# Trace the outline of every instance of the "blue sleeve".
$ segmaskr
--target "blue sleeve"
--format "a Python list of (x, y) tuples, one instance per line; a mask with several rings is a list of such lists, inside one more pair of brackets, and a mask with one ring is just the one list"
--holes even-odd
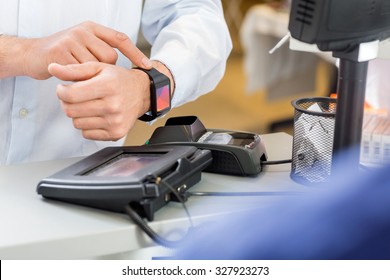
[(390, 166), (377, 170), (358, 175), (348, 171), (347, 164), (339, 165), (342, 174), (336, 177), (336, 181), (325, 188), (314, 189), (305, 195), (285, 197), (271, 206), (227, 216), (219, 220), (211, 226), (201, 229), (183, 245), (176, 257), (183, 259), (276, 259), (289, 260), (293, 259), (304, 260), (317, 259), (321, 260), (334, 259), (390, 259)]

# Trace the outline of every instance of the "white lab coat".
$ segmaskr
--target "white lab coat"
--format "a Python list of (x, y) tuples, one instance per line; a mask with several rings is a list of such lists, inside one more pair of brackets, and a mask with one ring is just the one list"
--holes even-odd
[[(0, 0), (0, 33), (25, 37), (44, 37), (87, 20), (90, 20), (126, 33), (135, 43), (142, 18), (142, 28), (146, 39), (152, 44), (151, 59), (159, 60), (166, 64), (175, 77), (176, 89), (172, 106), (178, 106), (212, 90), (223, 76), (226, 61), (231, 49), (231, 43), (226, 24), (223, 18), (222, 8), (219, 0), (146, 0), (142, 9), (142, 0)], [(43, 81), (35, 80), (27, 77), (0, 79), (0, 164), (9, 164), (19, 162), (37, 161), (87, 155), (107, 145), (121, 145), (124, 141), (110, 142), (89, 141), (83, 138), (80, 131), (73, 127), (72, 120), (66, 117), (61, 108), (55, 92), (56, 85), (61, 82), (54, 78)], [(125, 67), (131, 67), (130, 62), (121, 55), (118, 60), (118, 64)]]

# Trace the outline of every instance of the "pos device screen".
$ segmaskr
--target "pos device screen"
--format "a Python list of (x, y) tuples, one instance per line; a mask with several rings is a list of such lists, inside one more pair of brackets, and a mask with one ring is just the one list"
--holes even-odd
[(200, 143), (211, 144), (226, 145), (230, 145), (244, 147), (250, 145), (254, 140), (254, 136), (243, 133), (237, 132), (216, 132), (214, 133), (207, 133), (197, 141)]
[(124, 153), (112, 159), (108, 162), (101, 165), (81, 175), (89, 177), (90, 175), (100, 177), (125, 177), (129, 176), (138, 171), (144, 167), (148, 164), (156, 160), (161, 157), (161, 154), (136, 154)]

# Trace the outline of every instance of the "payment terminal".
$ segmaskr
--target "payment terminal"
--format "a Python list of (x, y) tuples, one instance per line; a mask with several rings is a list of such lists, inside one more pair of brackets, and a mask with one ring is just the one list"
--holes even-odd
[(261, 162), (267, 160), (266, 150), (263, 142), (259, 135), (253, 133), (218, 129), (207, 129), (196, 116), (186, 116), (182, 117), (174, 117), (167, 120), (165, 126), (156, 128), (148, 142), (149, 146), (158, 144), (171, 145), (193, 146), (201, 149), (210, 150), (213, 158), (212, 164), (204, 170), (208, 172), (232, 175), (245, 176), (257, 175), (261, 172), (262, 168)]
[(153, 220), (153, 216), (156, 211), (171, 201), (183, 201), (187, 198), (185, 191), (201, 180), (201, 173), (212, 161), (211, 152), (207, 150), (202, 150), (192, 146), (152, 145), (146, 146), (111, 147), (105, 148), (66, 168), (40, 181), (37, 187), (37, 192), (44, 197), (116, 212), (123, 212), (125, 207), (129, 205), (142, 217)]

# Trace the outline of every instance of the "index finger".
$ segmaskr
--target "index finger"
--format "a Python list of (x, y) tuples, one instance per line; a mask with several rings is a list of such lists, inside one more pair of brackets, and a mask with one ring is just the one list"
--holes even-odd
[(142, 51), (137, 48), (126, 34), (104, 26), (98, 24), (94, 24), (92, 28), (95, 35), (100, 39), (104, 41), (112, 47), (116, 48), (122, 53), (135, 65), (144, 68), (149, 69), (153, 66), (150, 61), (142, 52)]

